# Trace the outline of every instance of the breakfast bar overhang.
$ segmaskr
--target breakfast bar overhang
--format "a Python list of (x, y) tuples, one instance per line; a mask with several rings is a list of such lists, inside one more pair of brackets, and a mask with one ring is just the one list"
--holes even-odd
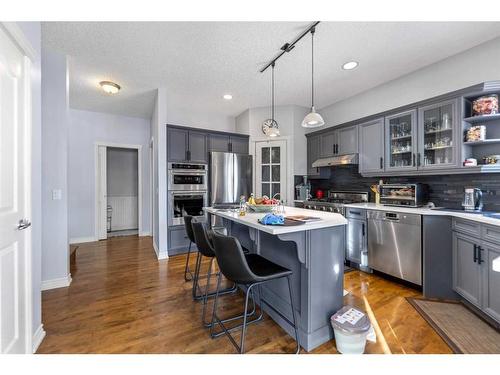
[[(309, 351), (333, 338), (333, 332), (328, 319), (343, 306), (344, 245), (345, 241), (345, 227), (347, 220), (340, 214), (321, 212), (314, 212), (314, 216), (322, 219), (295, 226), (270, 226), (262, 225), (257, 220), (265, 215), (252, 212), (240, 217), (237, 211), (205, 208), (206, 214), (220, 216), (229, 235), (235, 237), (252, 253), (256, 253), (293, 271), (292, 284), (300, 343), (305, 350)], [(290, 335), (294, 337), (292, 326), (274, 311), (279, 311), (291, 321), (292, 319), (291, 307), (286, 280), (276, 280), (262, 286), (263, 310)], [(286, 216), (293, 215), (310, 216), (311, 211), (297, 208), (285, 207)]]

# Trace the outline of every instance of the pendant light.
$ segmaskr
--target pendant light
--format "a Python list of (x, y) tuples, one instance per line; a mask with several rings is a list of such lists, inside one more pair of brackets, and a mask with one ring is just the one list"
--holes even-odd
[(271, 97), (272, 101), (271, 106), (271, 119), (265, 120), (263, 124), (262, 125), (262, 129), (265, 135), (269, 136), (270, 137), (276, 137), (280, 135), (279, 126), (277, 122), (274, 117), (275, 112), (274, 103), (274, 73), (275, 63), (273, 62), (271, 66), (272, 68), (272, 84)]
[(324, 125), (325, 123), (321, 115), (315, 111), (314, 102), (314, 38), (315, 28), (311, 29), (312, 52), (311, 81), (311, 110), (309, 114), (307, 114), (302, 122), (302, 127), (309, 128), (314, 128), (319, 127)]

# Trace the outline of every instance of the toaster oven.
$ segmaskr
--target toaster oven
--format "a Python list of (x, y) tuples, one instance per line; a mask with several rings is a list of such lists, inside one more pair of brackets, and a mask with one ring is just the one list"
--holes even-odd
[(424, 184), (416, 183), (414, 184), (386, 184), (380, 185), (380, 203), (389, 206), (396, 206), (419, 207), (427, 204), (428, 196), (428, 187)]

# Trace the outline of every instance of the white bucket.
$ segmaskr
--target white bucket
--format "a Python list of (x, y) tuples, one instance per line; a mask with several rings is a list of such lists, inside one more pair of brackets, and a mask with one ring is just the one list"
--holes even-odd
[(367, 336), (369, 332), (355, 333), (347, 333), (340, 330), (334, 328), (334, 332), (337, 350), (343, 354), (363, 354), (366, 346)]

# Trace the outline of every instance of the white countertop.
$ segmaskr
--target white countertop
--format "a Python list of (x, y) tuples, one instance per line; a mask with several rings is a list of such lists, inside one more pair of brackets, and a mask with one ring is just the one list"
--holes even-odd
[(338, 226), (347, 224), (347, 220), (340, 214), (315, 211), (299, 208), (286, 206), (284, 216), (299, 215), (318, 217), (323, 220), (316, 221), (294, 226), (280, 226), (264, 225), (259, 223), (258, 219), (264, 217), (266, 213), (258, 213), (248, 212), (243, 216), (239, 216), (239, 213), (227, 210), (221, 210), (210, 207), (206, 207), (203, 209), (207, 212), (238, 223), (275, 235), (280, 234), (297, 232), (316, 229), (320, 229)]
[(344, 206), (348, 207), (372, 210), (376, 210), (392, 212), (397, 212), (424, 215), (447, 216), (455, 217), (478, 222), (498, 226), (500, 226), (500, 219), (488, 217), (478, 214), (456, 211), (437, 210), (424, 207), (412, 208), (414, 207), (400, 207), (380, 205), (373, 203), (360, 203), (358, 204), (347, 204)]

